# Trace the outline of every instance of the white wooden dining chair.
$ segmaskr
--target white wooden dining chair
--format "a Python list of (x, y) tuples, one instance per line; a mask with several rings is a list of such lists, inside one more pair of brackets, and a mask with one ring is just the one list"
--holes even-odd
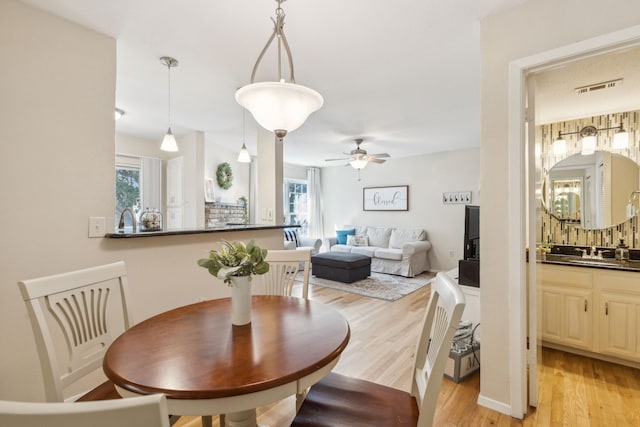
[(432, 425), (437, 400), (447, 359), (455, 331), (460, 321), (465, 304), (464, 296), (456, 283), (449, 276), (439, 272), (431, 286), (431, 296), (424, 319), (416, 350), (412, 379), (411, 391), (408, 392), (363, 380), (332, 373), (311, 387), (293, 422), (291, 427), (333, 427), (338, 426), (361, 427), (381, 426), (390, 427), (428, 427)]
[[(18, 283), (29, 313), (38, 351), (45, 387), (45, 399), (49, 402), (78, 401), (93, 401), (122, 398), (108, 379), (90, 390), (77, 387), (100, 377), (104, 355), (112, 341), (133, 324), (125, 263), (121, 261), (115, 263), (22, 281)], [(203, 426), (211, 425), (213, 416), (203, 416)], [(175, 423), (181, 416), (171, 415), (171, 424)]]
[(101, 370), (104, 355), (112, 341), (132, 324), (131, 310), (128, 304), (128, 289), (125, 262), (119, 262), (33, 279), (20, 281), (19, 286), (28, 310), (36, 343), (45, 386), (45, 399), (49, 402), (56, 402), (80, 400), (100, 400), (121, 398), (111, 382), (107, 381), (88, 391), (73, 389), (86, 378)]
[(297, 250), (269, 250), (267, 254), (266, 260), (269, 264), (269, 272), (255, 277), (263, 283), (266, 295), (276, 295), (291, 296), (298, 274), (302, 271), (302, 298), (307, 299), (308, 297), (311, 251), (310, 249), (301, 249)]
[(0, 426), (31, 427), (128, 427), (169, 427), (169, 419), (166, 398), (161, 394), (136, 397), (123, 399), (88, 402), (76, 402), (72, 404), (63, 402), (22, 402), (0, 401)]

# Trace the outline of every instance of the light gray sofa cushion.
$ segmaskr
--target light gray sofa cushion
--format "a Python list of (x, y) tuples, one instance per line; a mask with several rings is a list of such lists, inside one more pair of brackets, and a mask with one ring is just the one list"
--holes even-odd
[(375, 251), (375, 257), (383, 259), (395, 260), (398, 261), (402, 260), (403, 254), (402, 249), (384, 248), (377, 248)]
[(375, 257), (375, 253), (378, 248), (377, 247), (367, 246), (352, 246), (351, 249), (351, 253), (369, 256), (370, 257)]
[(420, 241), (425, 240), (426, 234), (423, 229), (415, 228), (394, 228), (391, 232), (389, 243), (388, 247), (392, 248), (401, 249), (403, 248), (404, 244), (411, 242)]
[(389, 248), (389, 242), (392, 230), (391, 228), (377, 227), (367, 227), (366, 234), (369, 240), (369, 246), (372, 246), (382, 248)]
[(350, 246), (341, 244), (335, 244), (330, 247), (331, 252), (332, 251), (341, 252), (351, 252), (352, 248), (354, 248), (354, 246)]

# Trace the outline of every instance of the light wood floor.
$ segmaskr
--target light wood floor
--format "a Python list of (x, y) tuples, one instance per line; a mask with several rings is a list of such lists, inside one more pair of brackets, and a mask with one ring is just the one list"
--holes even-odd
[[(640, 426), (640, 372), (634, 369), (544, 348), (539, 369), (540, 386), (538, 409), (533, 408), (523, 421), (476, 405), (479, 390), (479, 373), (458, 384), (443, 379), (433, 426), (457, 427), (470, 426)], [(342, 312), (349, 322), (351, 329), (350, 342), (334, 371), (365, 379), (408, 391), (417, 330), (431, 291), (426, 287), (394, 302), (388, 302), (310, 285), (310, 298), (330, 305)], [(295, 415), (295, 399), (292, 397), (258, 409), (258, 422), (273, 427), (287, 427)], [(196, 417), (183, 417), (174, 426), (179, 427), (200, 427), (200, 419)], [(218, 426), (215, 416), (214, 427)]]

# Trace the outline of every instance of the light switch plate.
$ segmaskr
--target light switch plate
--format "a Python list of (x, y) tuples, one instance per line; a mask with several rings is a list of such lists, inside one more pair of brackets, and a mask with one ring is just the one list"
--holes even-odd
[(89, 217), (88, 233), (88, 237), (93, 238), (104, 237), (105, 233), (105, 217)]

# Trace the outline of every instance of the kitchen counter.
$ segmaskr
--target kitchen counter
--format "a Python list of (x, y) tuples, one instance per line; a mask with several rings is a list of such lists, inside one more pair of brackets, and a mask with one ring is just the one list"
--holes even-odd
[(223, 226), (211, 228), (199, 228), (174, 230), (152, 231), (144, 231), (146, 232), (137, 231), (134, 233), (130, 231), (107, 233), (104, 238), (116, 239), (120, 239), (152, 237), (199, 234), (218, 233), (224, 233), (238, 231), (249, 231), (281, 229), (300, 227), (297, 225), (271, 225), (249, 224), (228, 224)]

